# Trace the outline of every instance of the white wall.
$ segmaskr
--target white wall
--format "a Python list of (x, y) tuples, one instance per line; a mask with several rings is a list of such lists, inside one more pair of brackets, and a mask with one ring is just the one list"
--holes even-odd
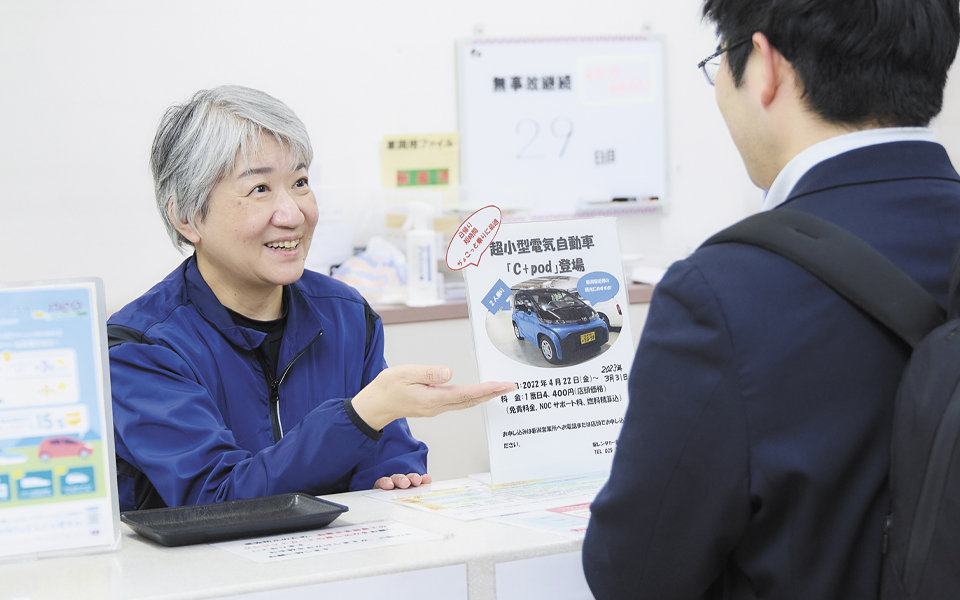
[[(0, 145), (0, 281), (96, 275), (105, 278), (109, 309), (117, 309), (170, 271), (182, 259), (164, 235), (154, 207), (147, 158), (153, 132), (164, 109), (201, 88), (232, 82), (264, 89), (290, 104), (310, 129), (317, 154), (312, 173), (313, 184), (374, 189), (379, 183), (379, 144), (384, 133), (447, 132), (457, 128), (454, 40), (480, 32), (490, 36), (531, 36), (648, 33), (666, 41), (670, 213), (666, 216), (620, 218), (623, 251), (662, 265), (686, 253), (713, 231), (755, 209), (759, 195), (747, 179), (714, 104), (713, 94), (694, 65), (715, 47), (713, 31), (699, 20), (699, 2), (664, 2), (657, 0), (487, 0), (467, 3), (447, 0), (327, 2), (319, 0), (176, 0), (157, 2), (118, 0), (3, 0), (0, 4), (0, 110), (4, 125)], [(958, 84), (953, 82), (949, 108), (939, 126), (947, 140), (960, 138), (957, 111)]]
[[(695, 245), (709, 231), (743, 213), (746, 199), (757, 196), (745, 179), (696, 63), (716, 45), (711, 32), (700, 23), (695, 2), (671, 3), (650, 0), (520, 1), (323, 2), (316, 0), (175, 0), (160, 2), (49, 0), (3, 0), (0, 4), (0, 106), (5, 128), (0, 141), (0, 180), (4, 194), (0, 204), (0, 281), (97, 275), (105, 279), (110, 310), (136, 297), (182, 260), (164, 234), (153, 203), (147, 152), (162, 110), (198, 89), (230, 82), (261, 88), (287, 102), (305, 120), (317, 152), (312, 172), (313, 185), (375, 187), (379, 185), (379, 145), (384, 134), (451, 131), (457, 128), (454, 41), (481, 31), (490, 36), (652, 33), (666, 39), (673, 211), (664, 224), (670, 245), (661, 249), (658, 217), (638, 217), (624, 232), (624, 250), (650, 256), (675, 255)], [(715, 179), (725, 181), (719, 194)]]

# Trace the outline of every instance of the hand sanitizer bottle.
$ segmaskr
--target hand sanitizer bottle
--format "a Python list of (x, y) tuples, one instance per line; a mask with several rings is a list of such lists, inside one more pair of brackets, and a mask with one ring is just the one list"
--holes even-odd
[(408, 292), (407, 301), (408, 306), (428, 306), (440, 303), (438, 292), (438, 273), (436, 247), (436, 234), (433, 228), (433, 208), (427, 204), (420, 202), (409, 202), (410, 215), (404, 227), (408, 227), (406, 234), (407, 285)]

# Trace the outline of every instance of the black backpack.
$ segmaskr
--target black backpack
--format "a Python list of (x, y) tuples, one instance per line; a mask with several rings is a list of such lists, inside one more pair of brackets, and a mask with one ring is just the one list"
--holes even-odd
[(913, 348), (895, 399), (890, 472), (891, 510), (884, 524), (884, 547), (881, 600), (928, 600), (960, 598), (960, 443), (960, 303), (960, 254), (955, 255), (950, 271), (950, 313), (945, 317), (942, 309), (926, 291), (889, 260), (853, 234), (828, 221), (798, 210), (780, 208), (751, 216), (705, 241), (704, 246), (732, 241), (762, 247), (798, 264), (898, 335)]

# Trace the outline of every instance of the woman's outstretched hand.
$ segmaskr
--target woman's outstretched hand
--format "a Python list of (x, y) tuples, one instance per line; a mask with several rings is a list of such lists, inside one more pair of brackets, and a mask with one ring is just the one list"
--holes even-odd
[(517, 385), (512, 382), (487, 382), (465, 385), (452, 385), (447, 383), (452, 377), (451, 370), (446, 366), (402, 365), (384, 370), (352, 399), (352, 406), (359, 416), (374, 429), (380, 430), (395, 419), (410, 417), (431, 417), (447, 411), (468, 408), (517, 389)]

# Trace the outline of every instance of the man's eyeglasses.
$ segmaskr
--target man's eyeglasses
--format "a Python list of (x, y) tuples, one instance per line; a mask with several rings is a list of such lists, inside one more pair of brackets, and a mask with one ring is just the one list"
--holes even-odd
[(702, 71), (708, 82), (711, 86), (715, 85), (716, 78), (721, 65), (721, 56), (726, 52), (750, 42), (751, 42), (751, 37), (732, 44), (729, 44), (725, 47), (718, 50), (713, 54), (704, 59), (698, 64), (698, 68)]

